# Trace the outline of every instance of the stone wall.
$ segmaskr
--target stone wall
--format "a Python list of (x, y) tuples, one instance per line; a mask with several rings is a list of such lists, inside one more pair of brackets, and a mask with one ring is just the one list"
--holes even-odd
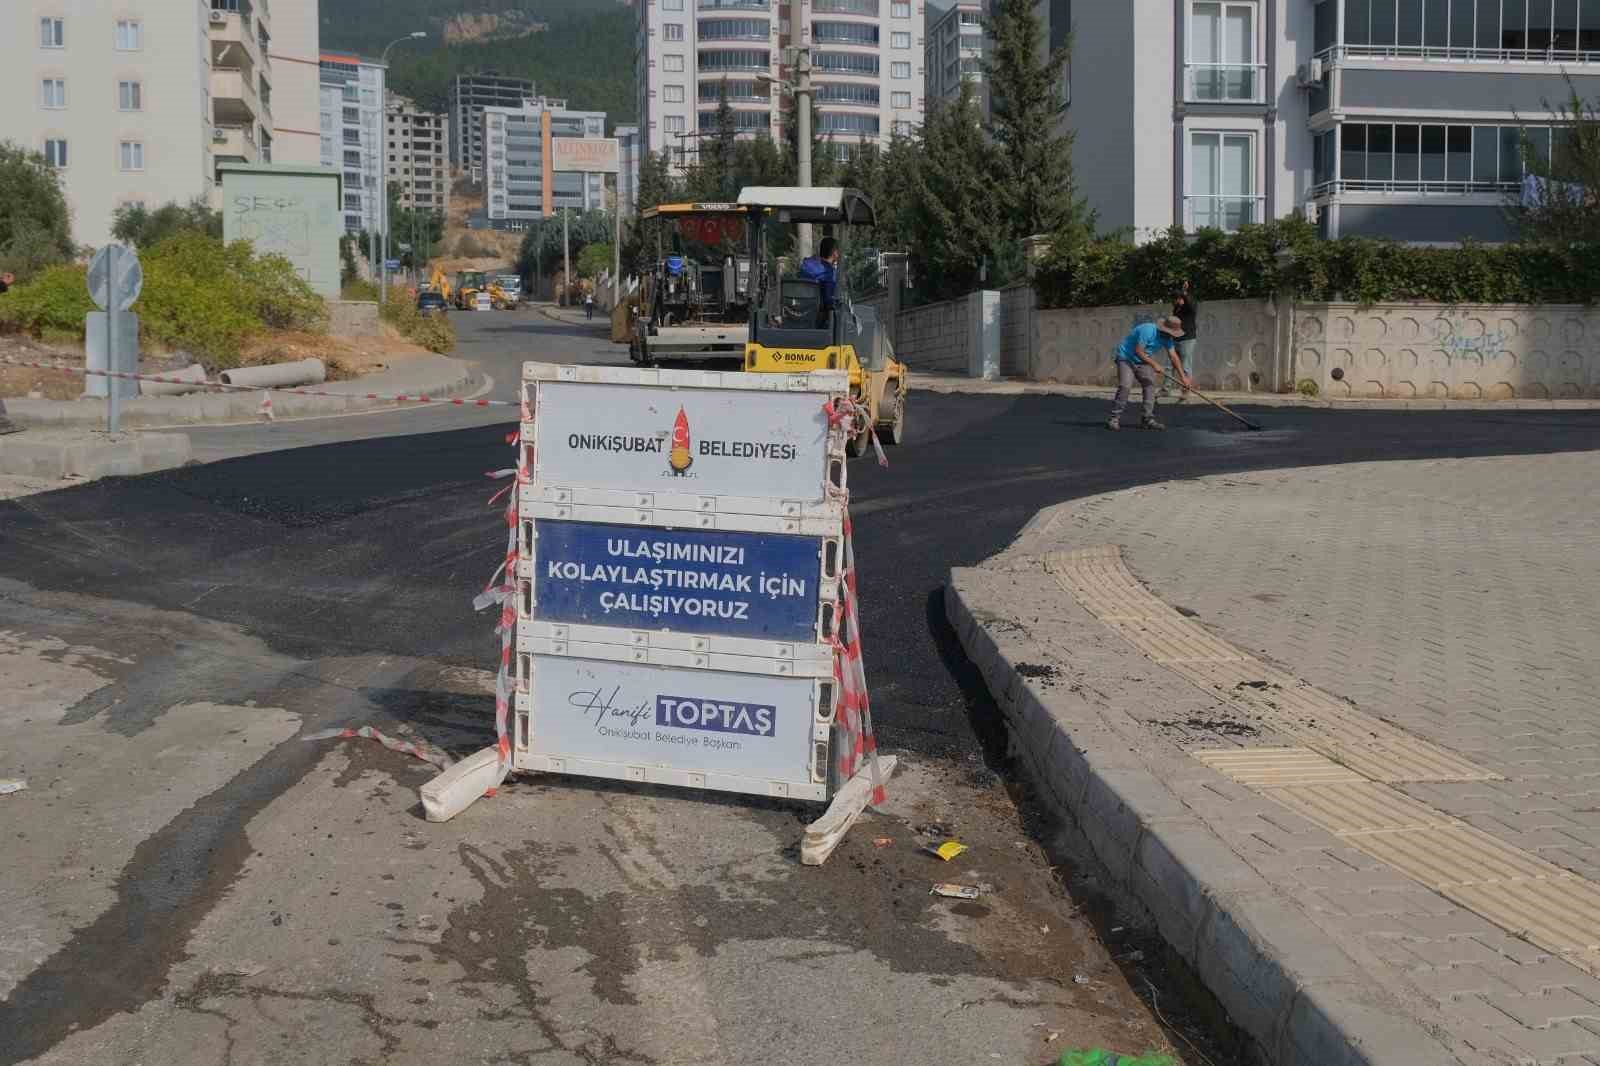
[[(1277, 391), (1287, 378), (1286, 341), (1279, 333), (1280, 323), (1274, 303), (1260, 300), (1202, 302), (1198, 325), (1199, 345), (1192, 369), (1198, 387), (1228, 391)], [(1168, 307), (1115, 306), (1111, 307), (1038, 311), (1032, 316), (1034, 349), (1030, 379), (1070, 384), (1115, 385), (1113, 350), (1134, 326), (1168, 312)]]
[(1030, 373), (1033, 351), (1033, 318), (1036, 301), (1035, 290), (1028, 284), (1001, 290), (1001, 374), (1006, 377), (1026, 377)]
[(376, 302), (333, 300), (328, 302), (329, 310), (329, 334), (338, 337), (356, 337), (377, 335), (379, 331), (379, 310)]
[(898, 327), (899, 339), (895, 353), (915, 371), (925, 373), (968, 374), (971, 334), (969, 319), (970, 296), (925, 306), (900, 313)]
[(1498, 399), (1557, 399), (1600, 398), (1600, 308), (1571, 305), (1473, 305), (1383, 304), (1363, 309), (1353, 304), (1299, 304), (1295, 306), (1293, 366), (1296, 382), (1312, 382), (1325, 397)]

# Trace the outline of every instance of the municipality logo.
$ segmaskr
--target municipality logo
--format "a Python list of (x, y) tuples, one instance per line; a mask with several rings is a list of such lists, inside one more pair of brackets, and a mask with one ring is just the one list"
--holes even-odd
[(655, 703), (655, 721), (657, 726), (746, 735), (771, 738), (774, 734), (776, 706), (672, 696), (657, 695)]
[(680, 405), (671, 434), (671, 444), (668, 455), (668, 466), (674, 476), (686, 476), (689, 469), (693, 464), (691, 438), (689, 422), (684, 408)]

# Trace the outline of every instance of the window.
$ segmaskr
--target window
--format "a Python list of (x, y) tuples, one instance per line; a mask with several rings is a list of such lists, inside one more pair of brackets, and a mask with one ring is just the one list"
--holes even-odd
[(876, 16), (880, 13), (879, 0), (814, 0), (813, 10), (818, 13), (837, 13)]
[(823, 82), (816, 85), (816, 100), (820, 103), (840, 103), (876, 107), (880, 105), (880, 91), (878, 85), (841, 82)]
[(911, 93), (907, 92), (895, 92), (891, 94), (891, 106), (897, 109), (908, 109), (912, 106), (911, 101)]
[(812, 24), (812, 32), (813, 40), (819, 43), (854, 45), (876, 47), (880, 42), (879, 28), (877, 25), (851, 22), (837, 22), (819, 21)]
[(877, 114), (844, 113), (823, 111), (818, 114), (818, 125), (820, 133), (849, 133), (877, 135), (880, 131), (880, 120)]
[(911, 18), (911, 4), (902, 0), (895, 0), (891, 4), (891, 16), (895, 18)]
[(1189, 99), (1198, 101), (1257, 102), (1260, 90), (1256, 62), (1255, 7), (1253, 3), (1227, 2), (1196, 2), (1192, 4), (1189, 46)]
[(344, 107), (342, 110), (342, 118), (344, 123), (352, 125), (359, 125), (361, 116), (359, 108), (349, 107)]
[(680, 42), (684, 40), (684, 26), (680, 23), (668, 23), (663, 26), (663, 36), (665, 41), (678, 41)]
[[(1449, 183), (1454, 187), (1446, 191), (1495, 191), (1498, 185), (1516, 185), (1522, 178), (1522, 127), (1512, 126), (1478, 126), (1404, 123), (1347, 123), (1340, 127), (1340, 181), (1350, 188), (1380, 191), (1406, 191), (1419, 183)], [(1532, 148), (1537, 153), (1547, 152), (1552, 132), (1550, 127), (1538, 127), (1527, 130)], [(1333, 181), (1333, 174), (1323, 173), (1318, 181)]]
[(722, 19), (706, 20), (698, 21), (698, 35), (701, 40), (767, 40), (770, 35), (770, 21), (765, 19)]
[(898, 49), (907, 49), (911, 47), (911, 33), (904, 31), (896, 31), (891, 33), (891, 47)]
[(48, 165), (55, 168), (66, 168), (68, 159), (68, 147), (66, 139), (47, 139), (44, 143), (44, 155)]
[(344, 151), (343, 156), (345, 166), (360, 167), (362, 163), (362, 154), (358, 151)]
[(662, 10), (667, 11), (683, 11), (683, 0), (662, 0)]
[(684, 57), (680, 54), (675, 55), (664, 55), (662, 62), (664, 71), (669, 72), (680, 72), (684, 71)]
[(664, 128), (667, 133), (681, 133), (685, 131), (686, 125), (686, 119), (681, 116), (666, 116)]
[(346, 211), (359, 211), (362, 206), (360, 194), (347, 194), (344, 197)]
[(891, 64), (891, 78), (899, 80), (905, 80), (910, 78), (911, 74), (911, 64), (908, 62), (895, 62)]
[(893, 123), (893, 133), (897, 136), (911, 136), (915, 130), (915, 123), (911, 121), (902, 120), (898, 120)]
[(43, 107), (49, 109), (61, 109), (66, 107), (66, 91), (64, 79), (54, 78), (47, 78), (42, 81), (41, 88), (41, 102)]
[(138, 51), (142, 49), (142, 23), (136, 20), (123, 19), (116, 21), (115, 46), (118, 51)]
[(142, 171), (145, 167), (145, 160), (144, 143), (135, 141), (121, 141), (120, 146), (120, 168), (124, 171)]
[(118, 102), (119, 110), (129, 112), (142, 110), (142, 83), (135, 81), (120, 81), (118, 88)]
[[(700, 71), (768, 69), (770, 65), (770, 52), (766, 50), (729, 49), (698, 52), (697, 67)], [(875, 73), (876, 58), (869, 56), (864, 58), (873, 60)]]
[(1257, 221), (1254, 188), (1254, 169), (1253, 136), (1244, 133), (1196, 132), (1190, 137), (1190, 193), (1187, 197), (1190, 228), (1215, 228), (1231, 232), (1245, 224)]
[(668, 85), (664, 87), (663, 94), (664, 102), (671, 103), (680, 103), (684, 102), (685, 96), (685, 88), (681, 85)]
[(57, 49), (65, 47), (64, 19), (57, 17), (45, 17), (40, 19), (40, 47), (49, 48)]

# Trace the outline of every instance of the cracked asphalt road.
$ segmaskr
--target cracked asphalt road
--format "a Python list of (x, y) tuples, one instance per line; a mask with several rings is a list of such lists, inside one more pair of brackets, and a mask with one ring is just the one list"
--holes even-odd
[[(414, 790), (433, 769), (365, 741), (308, 743), (297, 737), (323, 727), (370, 724), (466, 754), (491, 733), (493, 636), (468, 602), (498, 562), (502, 532), (482, 472), (503, 464), (503, 428), (481, 413), (382, 416), (202, 433), (226, 462), (0, 502), (0, 776), (27, 776), (30, 790), (0, 798), (0, 1063), (812, 1063), (1048, 1063), (1066, 1046), (1173, 1049), (1197, 1063), (1188, 1039), (1228, 1062), (1227, 1031), (1203, 1030), (1184, 1007), (1185, 985), (1136, 922), (1101, 895), (1074, 834), (1042, 819), (1010, 772), (995, 710), (941, 619), (944, 574), (1000, 550), (1037, 509), (1066, 498), (1205, 473), (1374, 459), (1600, 448), (1600, 413), (1453, 414), (1261, 411), (1268, 433), (1234, 434), (1214, 411), (1179, 410), (1167, 435), (1104, 433), (1099, 403), (1059, 398), (914, 395), (912, 440), (888, 468), (852, 467), (868, 668), (882, 743), (909, 764), (884, 810), (865, 819), (821, 871), (796, 863), (805, 806), (566, 779), (522, 779), (445, 826), (423, 822)], [(469, 323), (466, 350), (507, 391), (520, 358), (580, 359), (599, 351), (591, 337), (527, 316)], [(936, 824), (973, 847), (948, 865), (915, 850)], [(936, 879), (990, 885), (976, 904), (929, 897)]]

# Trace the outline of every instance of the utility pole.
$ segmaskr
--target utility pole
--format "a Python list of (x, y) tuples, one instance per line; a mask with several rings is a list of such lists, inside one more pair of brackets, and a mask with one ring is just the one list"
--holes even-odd
[(382, 234), (381, 245), (378, 234), (374, 234), (371, 242), (375, 257), (375, 278), (378, 284), (380, 306), (386, 302), (389, 215), (386, 147), (386, 131), (388, 112), (388, 89), (387, 74), (389, 51), (405, 41), (427, 38), (426, 31), (415, 31), (393, 41), (383, 51), (380, 63), (382, 71), (378, 103), (378, 194), (380, 198), (375, 213), (376, 223)]
[(570, 208), (563, 208), (563, 251), (564, 271), (562, 291), (558, 304), (562, 306), (566, 305), (571, 294), (570, 230)]
[(614, 211), (613, 274), (613, 313), (621, 303), (621, 292), (620, 254), (622, 235), (622, 202), (621, 175), (620, 170), (614, 177), (615, 192), (614, 199)]
[[(809, 48), (798, 48), (796, 52), (794, 68), (794, 89), (797, 123), (797, 149), (798, 181), (800, 188), (810, 188), (812, 184), (812, 73), (811, 54)], [(813, 245), (812, 226), (808, 222), (797, 226), (798, 255), (801, 260), (812, 255)]]

